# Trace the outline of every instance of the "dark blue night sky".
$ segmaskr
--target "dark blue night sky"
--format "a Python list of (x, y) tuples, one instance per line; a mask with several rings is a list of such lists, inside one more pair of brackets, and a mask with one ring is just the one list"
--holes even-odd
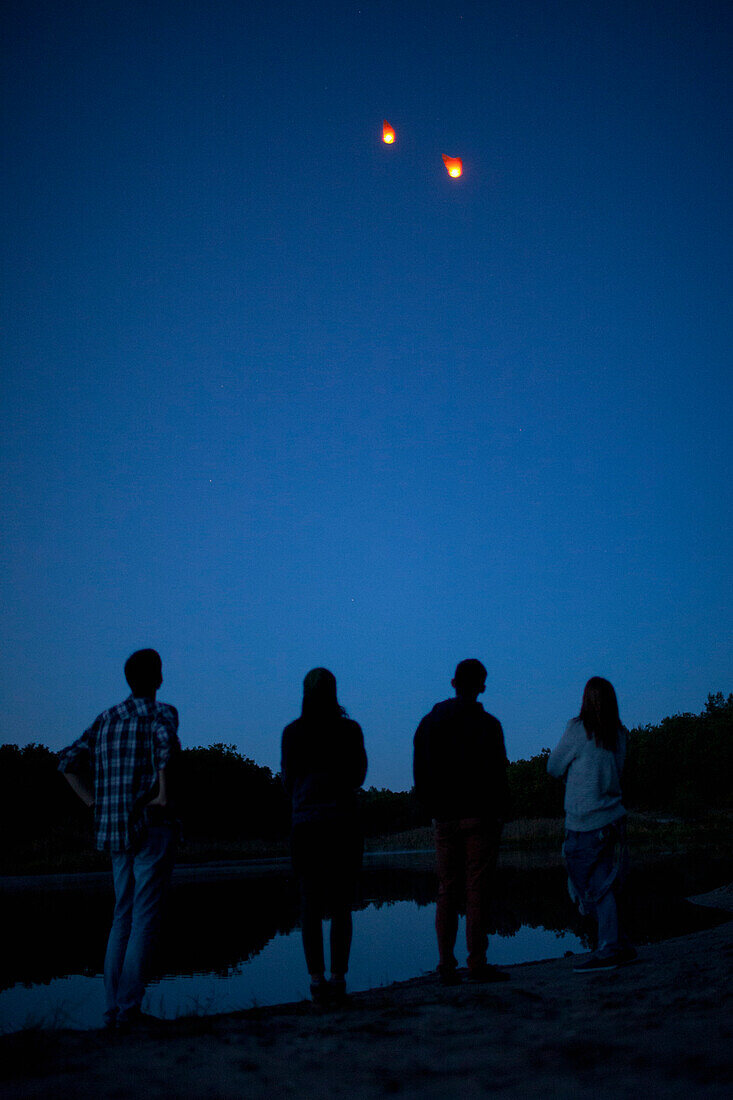
[[(162, 698), (179, 706), (184, 746), (223, 741), (276, 769), (281, 729), (299, 710), (302, 676), (315, 664), (335, 671), (343, 704), (363, 726), (371, 765), (367, 783), (402, 790), (411, 784), (411, 738), (421, 714), (448, 693), (456, 660), (477, 655), (489, 668), (485, 705), (502, 720), (513, 760), (555, 743), (593, 673), (612, 679), (628, 726), (703, 707), (708, 691), (733, 689), (731, 677), (731, 57), (733, 9), (728, 2), (346, 2), (276, 0), (40, 3), (10, 2), (3, 47), (3, 510), (3, 741), (63, 746), (126, 691), (121, 664), (132, 649), (154, 645), (165, 660)], [(464, 176), (448, 179), (443, 153), (463, 157)], [(380, 142), (384, 117), (397, 129), (393, 147)]]

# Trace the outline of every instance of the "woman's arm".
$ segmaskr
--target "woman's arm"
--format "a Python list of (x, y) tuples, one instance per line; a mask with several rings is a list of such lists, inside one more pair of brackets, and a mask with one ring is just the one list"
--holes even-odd
[(366, 777), (368, 764), (364, 743), (363, 734), (361, 729), (357, 723), (355, 723), (356, 728), (355, 732), (354, 757), (353, 763), (354, 767), (354, 786), (358, 788), (362, 786)]
[(619, 779), (621, 779), (625, 764), (628, 744), (628, 731), (622, 726), (618, 733), (618, 741), (616, 753), (616, 760)]
[(577, 754), (578, 740), (575, 720), (569, 722), (561, 739), (555, 749), (551, 752), (547, 762), (547, 770), (549, 774), (557, 778), (564, 778), (570, 765)]
[(292, 734), (289, 726), (283, 732), (281, 746), (281, 780), (287, 794), (292, 797), (293, 792), (294, 780), (292, 772)]

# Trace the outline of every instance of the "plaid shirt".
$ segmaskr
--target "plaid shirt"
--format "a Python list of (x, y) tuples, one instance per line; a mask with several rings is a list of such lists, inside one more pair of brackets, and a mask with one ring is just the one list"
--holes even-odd
[(102, 713), (77, 741), (61, 752), (59, 759), (59, 771), (77, 773), (91, 767), (93, 771), (95, 797), (94, 812), (96, 845), (99, 850), (115, 852), (129, 851), (144, 834), (142, 806), (155, 792), (158, 771), (166, 765), (174, 751), (180, 748), (177, 732), (178, 714), (174, 706), (131, 695), (123, 702)]

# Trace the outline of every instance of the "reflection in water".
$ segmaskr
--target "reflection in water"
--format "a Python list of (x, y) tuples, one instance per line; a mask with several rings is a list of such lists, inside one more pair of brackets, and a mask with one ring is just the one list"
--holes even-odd
[[(159, 979), (149, 987), (147, 1010), (169, 1017), (192, 1012), (218, 1012), (301, 999), (307, 995), (308, 982), (297, 923), (297, 893), (291, 875), (282, 869), (263, 874), (248, 873), (207, 882), (207, 870), (173, 886), (159, 959)], [(66, 889), (5, 892), (3, 899), (6, 934), (0, 956), (0, 1029), (9, 1030), (42, 1021), (45, 1026), (98, 1027), (103, 1007), (101, 966), (112, 906), (111, 887), (104, 878)], [(395, 867), (387, 859), (366, 865), (356, 914), (349, 984), (354, 991), (405, 979), (435, 968), (437, 957), (434, 927), (436, 885), (430, 858), (414, 858), (412, 868)], [(556, 956), (590, 948), (589, 927), (580, 919), (568, 899), (564, 872), (558, 868), (499, 869), (490, 943), (490, 961), (502, 964)], [(645, 869), (631, 880), (627, 918), (633, 939), (640, 942), (688, 932), (717, 922), (716, 914), (679, 901), (680, 895), (709, 887), (699, 861), (695, 880), (680, 862), (668, 862), (665, 867)], [(458, 950), (464, 951), (463, 928), (459, 929)], [(723, 881), (727, 869), (708, 872)]]
[[(191, 1013), (202, 1014), (246, 1009), (258, 1004), (282, 1003), (307, 998), (309, 981), (305, 966), (299, 929), (275, 936), (261, 952), (225, 970), (165, 975), (149, 986), (144, 1008), (167, 1019)], [(435, 904), (418, 906), (414, 901), (398, 901), (377, 906), (372, 904), (354, 914), (354, 939), (349, 972), (349, 988), (355, 991), (410, 978), (435, 966)], [(0, 994), (0, 1027), (7, 1031), (33, 1022), (52, 1027), (99, 1027), (103, 1006), (102, 976), (90, 977), (74, 976), (27, 988), (18, 985)], [(490, 949), (491, 960), (498, 964), (561, 955), (567, 950), (583, 950), (577, 936), (522, 926), (513, 936), (492, 938)]]

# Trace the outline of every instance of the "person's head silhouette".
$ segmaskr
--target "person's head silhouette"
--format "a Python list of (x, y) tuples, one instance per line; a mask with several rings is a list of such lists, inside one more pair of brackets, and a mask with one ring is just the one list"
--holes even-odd
[(126, 661), (124, 669), (126, 679), (133, 695), (137, 697), (154, 698), (157, 691), (163, 682), (162, 671), (162, 663), (159, 655), (154, 649), (143, 649), (135, 652)]
[(479, 660), (471, 658), (463, 660), (457, 665), (454, 677), (451, 682), (457, 695), (461, 698), (473, 701), (485, 690), (487, 673), (485, 667)]
[(617, 732), (621, 724), (617, 699), (614, 687), (607, 679), (594, 675), (587, 682), (584, 689), (579, 719), (583, 723), (588, 737), (594, 739), (599, 746), (614, 751), (617, 743)]
[(336, 678), (328, 669), (318, 667), (309, 671), (304, 678), (302, 712), (303, 718), (324, 719), (335, 717), (341, 717), (345, 712), (338, 702)]

